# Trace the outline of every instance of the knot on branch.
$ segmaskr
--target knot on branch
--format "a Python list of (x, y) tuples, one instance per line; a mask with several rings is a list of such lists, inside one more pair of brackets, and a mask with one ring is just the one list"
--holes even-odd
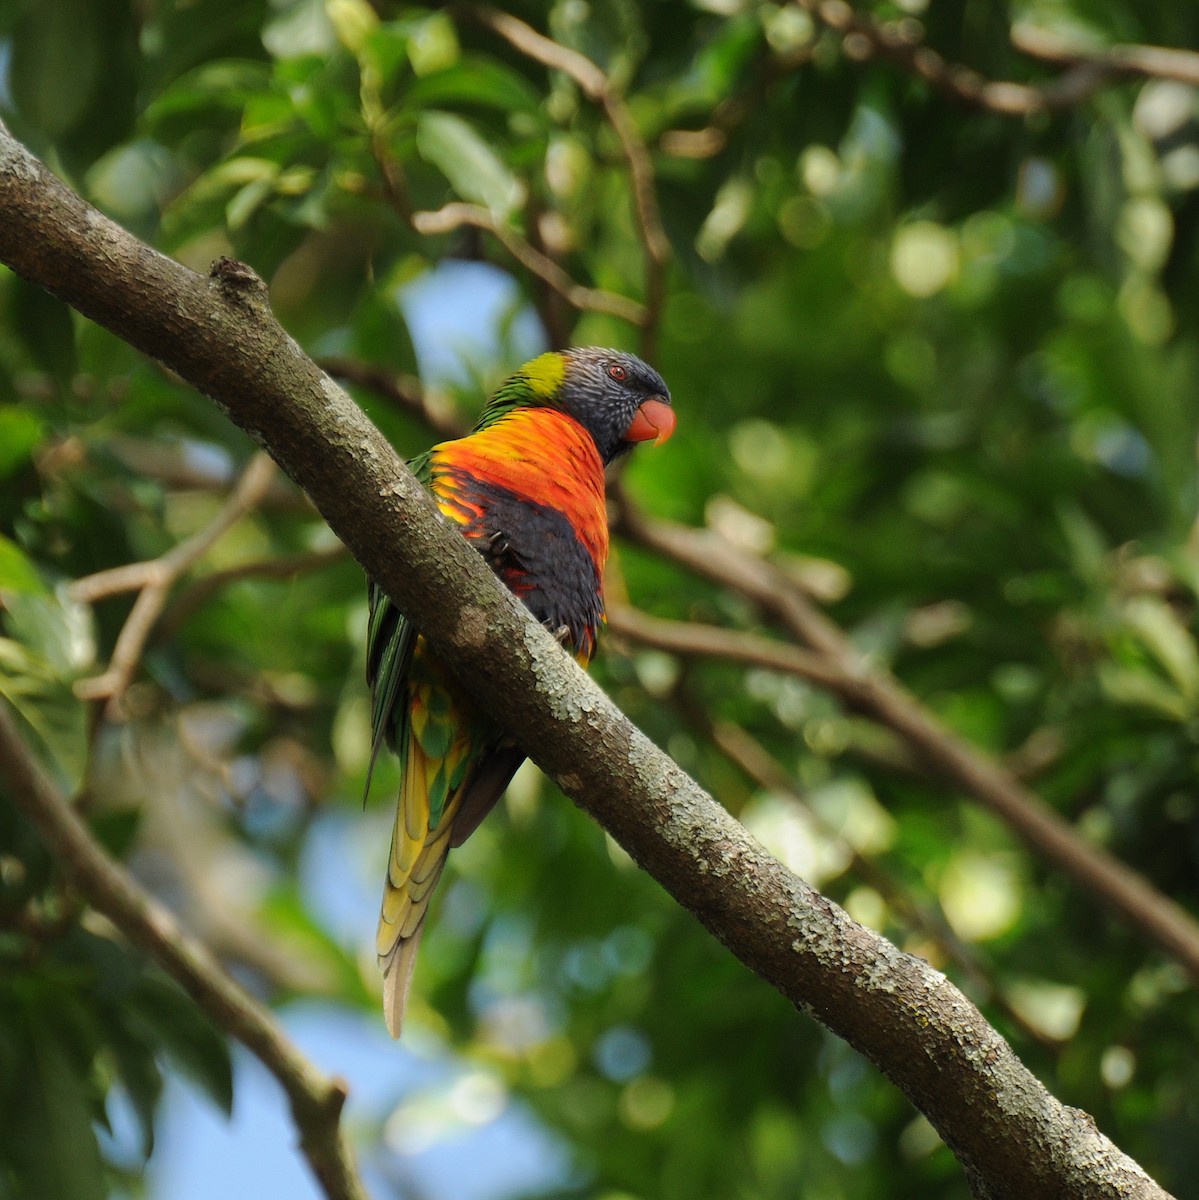
[(223, 256), (214, 261), (209, 271), (209, 277), (217, 286), (224, 298), (231, 303), (254, 309), (268, 308), (268, 286), (247, 263), (227, 256)]

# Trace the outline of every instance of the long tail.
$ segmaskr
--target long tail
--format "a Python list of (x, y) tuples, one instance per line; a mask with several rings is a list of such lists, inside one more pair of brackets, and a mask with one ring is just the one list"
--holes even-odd
[(384, 975), (384, 1016), (391, 1036), (399, 1037), (423, 925), (434, 889), (442, 872), (451, 843), (451, 832), (460, 797), (454, 795), (442, 812), (436, 829), (430, 830), (430, 784), (436, 787), (443, 778), (444, 760), (429, 757), (413, 737), (406, 751), (404, 779), (396, 814), (376, 940), (378, 960)]

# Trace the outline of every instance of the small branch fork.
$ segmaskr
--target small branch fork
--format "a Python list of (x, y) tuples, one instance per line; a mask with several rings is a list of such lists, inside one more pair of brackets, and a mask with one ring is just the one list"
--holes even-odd
[(149, 638), (175, 584), (235, 523), (261, 503), (276, 476), (277, 469), (268, 456), (259, 451), (254, 455), (224, 504), (208, 525), (157, 559), (108, 569), (76, 581), (68, 588), (71, 600), (89, 605), (104, 598), (136, 590), (139, 594), (116, 641), (108, 667), (101, 675), (77, 682), (74, 690), (81, 700), (106, 702), (108, 716), (114, 715), (119, 702), (132, 681)]
[(128, 873), (105, 853), (69, 803), (57, 792), (31, 756), (8, 709), (0, 703), (0, 770), (12, 799), (41, 836), (77, 892), (165, 970), (220, 1027), (245, 1045), (274, 1075), (288, 1097), (303, 1153), (330, 1200), (368, 1200), (339, 1121), (347, 1093), (342, 1081), (327, 1078), (292, 1045), (269, 1013), (230, 977), (206, 947), (185, 933), (168, 911), (140, 889)]
[[(672, 252), (658, 205), (654, 169), (649, 149), (639, 134), (625, 101), (602, 70), (588, 58), (553, 41), (515, 17), (486, 5), (465, 4), (456, 10), (503, 39), (519, 52), (549, 68), (563, 71), (602, 109), (620, 144), (629, 175), (635, 216), (645, 256), (645, 302), (578, 283), (553, 257), (481, 205), (455, 200), (436, 210), (414, 210), (409, 199), (403, 169), (390, 153), (386, 140), (377, 129), (372, 139), (372, 151), (382, 176), (385, 195), (396, 213), (417, 233), (433, 237), (469, 227), (489, 234), (548, 291), (575, 310), (607, 314), (641, 329), (643, 355), (652, 360), (665, 301), (665, 274)], [(550, 305), (543, 303), (541, 315), (555, 344), (567, 340)]]
[[(372, 138), (372, 150), (383, 180), (384, 195), (395, 212), (417, 233), (427, 236), (443, 235), (462, 229), (474, 229), (490, 234), (548, 293), (576, 310), (604, 313), (627, 321), (636, 327), (645, 328), (650, 317), (646, 306), (620, 294), (580, 284), (553, 258), (483, 206), (463, 201), (453, 201), (436, 210), (414, 210), (409, 202), (403, 168), (391, 155), (384, 137), (377, 135)], [(538, 302), (539, 314), (554, 345), (565, 344), (568, 340), (567, 331), (558, 319), (559, 312), (543, 295)]]

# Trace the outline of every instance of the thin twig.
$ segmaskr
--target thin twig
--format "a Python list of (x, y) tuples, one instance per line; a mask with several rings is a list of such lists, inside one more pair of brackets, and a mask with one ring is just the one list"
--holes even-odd
[(472, 227), (491, 233), (518, 262), (576, 309), (609, 314), (644, 328), (649, 320), (647, 307), (622, 295), (577, 284), (558, 263), (507, 227), (494, 219), (488, 210), (478, 205), (457, 201), (448, 204), (437, 210), (413, 212), (411, 219), (413, 227), (417, 232), (428, 235), (440, 234), (464, 227)]
[(339, 543), (327, 548), (284, 556), (253, 560), (210, 573), (197, 580), (184, 590), (163, 616), (160, 626), (162, 636), (167, 640), (191, 618), (193, 614), (221, 591), (232, 584), (249, 578), (270, 579), (290, 579), (300, 574), (320, 569), (348, 558), (348, 550)]
[(147, 894), (98, 844), (73, 809), (55, 789), (30, 754), (7, 708), (0, 704), (0, 767), (10, 796), (38, 832), (69, 879), (84, 897), (180, 984), (193, 1000), (222, 1028), (248, 1048), (278, 1080), (288, 1098), (303, 1152), (329, 1200), (367, 1200), (339, 1121), (348, 1091), (342, 1081), (329, 1079), (312, 1065), (286, 1037), (271, 1014), (234, 981), (204, 945), (185, 934), (165, 908)]
[[(577, 313), (558, 291), (542, 278), (534, 276), (535, 286), (532, 295), (532, 301), (538, 317), (546, 332), (549, 345), (558, 347), (571, 345), (572, 332), (577, 320)], [(565, 252), (564, 239), (561, 232), (548, 237), (555, 214), (544, 206), (544, 198), (538, 188), (528, 188), (524, 211), (524, 227), (528, 232), (528, 245), (551, 261), (557, 263), (558, 259), (550, 242), (556, 242), (559, 252)]]
[(607, 608), (607, 623), (612, 632), (649, 647), (679, 655), (718, 658), (792, 675), (835, 691), (845, 685), (845, 680), (836, 663), (830, 662), (827, 656), (764, 637), (709, 625), (658, 618), (627, 605), (610, 603)]
[(70, 598), (85, 604), (135, 589), (140, 591), (117, 639), (108, 667), (101, 675), (76, 682), (75, 693), (82, 700), (107, 700), (110, 712), (128, 687), (139, 664), (144, 648), (177, 580), (198, 561), (225, 532), (261, 502), (275, 477), (276, 467), (266, 454), (259, 452), (253, 456), (228, 498), (209, 524), (155, 560), (108, 569), (76, 581), (70, 588)]
[(645, 318), (642, 322), (642, 353), (652, 360), (665, 302), (666, 270), (671, 257), (671, 246), (661, 218), (652, 158), (624, 99), (601, 68), (585, 56), (554, 41), (512, 15), (484, 4), (467, 4), (461, 9), (523, 54), (549, 68), (561, 71), (575, 81), (586, 96), (601, 107), (620, 143), (627, 164), (639, 236), (645, 252)]
[(1108, 72), (1111, 77), (1142, 77), (1177, 81), (1193, 86), (1199, 86), (1199, 53), (1195, 51), (1135, 44), (1116, 44), (1097, 49), (1066, 38), (1031, 24), (1018, 22), (1011, 29), (1011, 40), (1014, 47), (1029, 57), (1067, 67), (1087, 66)]
[(794, 0), (800, 6), (828, 28), (842, 35), (845, 54), (856, 61), (878, 56), (923, 79), (928, 85), (960, 102), (1005, 116), (1025, 116), (1077, 106), (1101, 87), (1128, 73), (1126, 68), (1105, 58), (1077, 59), (1059, 78), (1040, 85), (987, 79), (974, 69), (950, 62), (923, 42), (923, 27), (912, 18), (886, 24), (860, 12), (843, 0)]
[[(148, 478), (170, 491), (227, 492), (235, 485), (238, 466), (221, 453), (195, 454), (195, 443), (137, 437), (124, 434), (115, 434), (104, 443), (104, 451), (114, 457), (126, 468), (140, 478)], [(259, 507), (292, 512), (313, 512), (311, 502), (281, 474), (276, 476)]]
[(319, 360), (320, 367), (333, 377), (348, 383), (368, 388), (398, 408), (418, 418), (438, 436), (448, 439), (462, 436), (468, 428), (456, 414), (431, 403), (427, 392), (417, 378), (346, 357), (331, 357)]
[(660, 553), (703, 578), (740, 593), (776, 618), (803, 646), (828, 660), (830, 688), (846, 703), (896, 733), (931, 771), (992, 811), (1038, 853), (1103, 900), (1184, 967), (1199, 983), (1199, 922), (1175, 902), (1152, 886), (1144, 877), (1101, 848), (1086, 842), (1062, 819), (999, 764), (949, 730), (890, 674), (865, 661), (834, 622), (821, 613), (782, 570), (713, 533), (645, 516), (622, 495), (619, 505), (619, 529), (634, 541)]
[(575, 309), (609, 314), (644, 329), (649, 315), (645, 306), (624, 296), (579, 284), (553, 259), (494, 216), (482, 206), (462, 201), (453, 201), (436, 210), (414, 210), (409, 199), (403, 170), (391, 154), (385, 139), (376, 135), (372, 140), (372, 149), (383, 180), (385, 194), (394, 211), (416, 232), (425, 236), (441, 235), (463, 228), (473, 228), (491, 234), (518, 263)]

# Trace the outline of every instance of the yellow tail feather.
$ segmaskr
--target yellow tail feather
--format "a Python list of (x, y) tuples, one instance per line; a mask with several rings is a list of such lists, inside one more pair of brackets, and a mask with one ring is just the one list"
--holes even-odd
[[(393, 1038), (399, 1036), (424, 921), (433, 891), (443, 868), (451, 843), (451, 829), (460, 801), (460, 791), (450, 798), (435, 829), (430, 829), (429, 785), (444, 768), (444, 760), (427, 757), (416, 738), (411, 738), (406, 748), (404, 777), (396, 813), (376, 939), (376, 953), (384, 975), (384, 1016)], [(455, 745), (450, 752), (462, 754), (466, 747)]]
[(386, 1025), (391, 1036), (397, 1039), (401, 1034), (404, 1012), (411, 986), (412, 976), (422, 931), (419, 927), (409, 939), (396, 942), (384, 966), (384, 983), (383, 1006)]

